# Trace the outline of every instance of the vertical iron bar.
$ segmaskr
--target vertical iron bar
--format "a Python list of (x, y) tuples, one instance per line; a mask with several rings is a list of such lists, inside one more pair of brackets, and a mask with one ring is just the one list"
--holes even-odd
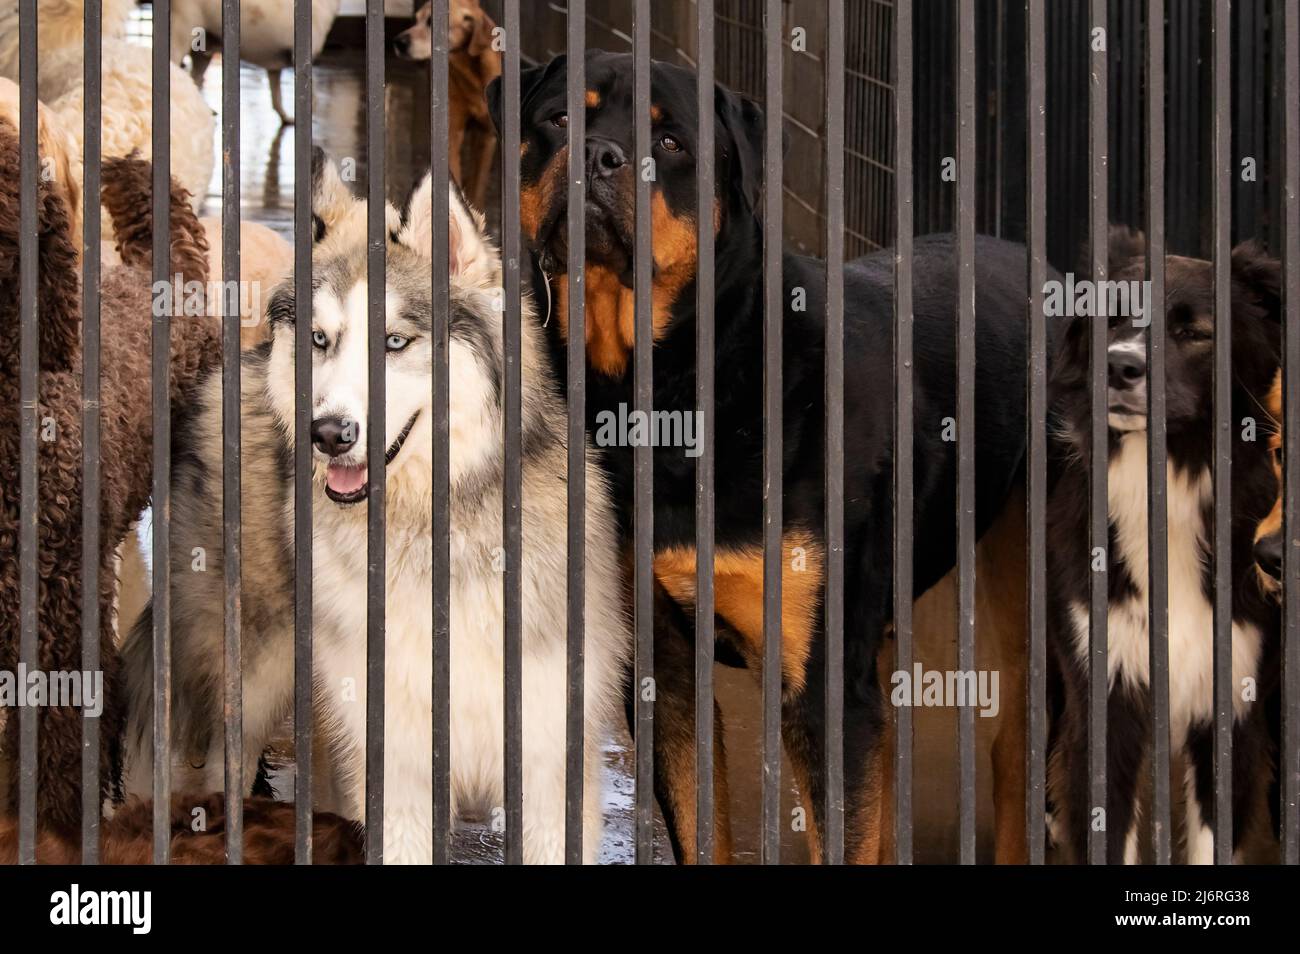
[[(100, 456), (101, 437), (100, 396), (100, 245), (101, 221), (98, 213), (101, 175), (101, 145), (100, 141), (102, 72), (102, 0), (87, 0), (84, 6), (83, 117), (83, 266), (82, 299), (83, 330), (82, 405), (83, 465), (82, 556), (82, 668), (89, 672), (100, 671), (100, 505), (101, 483)], [(100, 719), (83, 712), (82, 813), (82, 864), (98, 864), (100, 854), (99, 835), (102, 810), (100, 772)]]
[[(38, 190), (37, 11), (36, 0), (23, 0), (20, 9), (19, 51), (20, 57), (20, 234), (25, 241), (20, 242), (20, 398), (21, 402), (19, 558), (20, 572), (20, 663), (32, 670), (39, 669), (38, 620), (39, 583), (37, 526), (39, 517), (38, 452), (39, 402), (38, 275)], [(19, 708), (19, 863), (36, 864), (37, 798), (38, 710), (31, 707)]]
[(698, 135), (697, 162), (697, 275), (696, 406), (701, 416), (701, 454), (696, 460), (696, 507), (697, 595), (695, 611), (695, 707), (697, 795), (696, 810), (696, 863), (712, 864), (715, 852), (714, 725), (713, 669), (715, 646), (714, 598), (715, 504), (716, 469), (713, 429), (715, 402), (715, 343), (714, 280), (715, 240), (712, 210), (716, 201), (715, 132), (714, 0), (699, 0), (697, 8), (697, 101)]
[(568, 432), (567, 687), (565, 857), (568, 864), (583, 863), (584, 756), (584, 692), (586, 481), (585, 213), (585, 38), (586, 0), (569, 0), (567, 18), (567, 102), (569, 148), (568, 161), (568, 256), (567, 279), (569, 284), (567, 326)]
[(1213, 199), (1212, 218), (1215, 313), (1214, 346), (1214, 400), (1213, 533), (1214, 607), (1213, 670), (1214, 720), (1213, 725), (1214, 815), (1214, 856), (1216, 864), (1232, 864), (1232, 739), (1233, 717), (1232, 654), (1232, 482), (1231, 247), (1231, 62), (1231, 0), (1215, 0), (1213, 7), (1212, 41), (1213, 53)]
[(782, 60), (785, 47), (781, 0), (767, 0), (765, 7), (764, 162), (763, 231), (764, 290), (763, 443), (763, 650), (762, 683), (763, 714), (761, 858), (764, 864), (779, 864), (780, 844), (782, 638), (783, 496), (783, 407), (782, 374), (784, 308), (782, 298), (783, 107)]
[[(650, 864), (653, 859), (652, 828), (653, 794), (653, 703), (645, 688), (654, 671), (653, 636), (653, 455), (648, 443), (634, 448), (634, 510), (635, 730), (634, 735), (636, 774), (635, 805), (636, 864)], [(652, 276), (651, 183), (645, 172), (652, 161), (650, 132), (651, 81), (650, 72), (651, 17), (649, 0), (635, 0), (634, 49), (634, 152), (638, 162), (635, 174), (634, 299), (635, 323), (634, 348), (634, 403), (637, 410), (649, 416), (653, 403), (651, 284)]]
[(243, 722), (241, 609), (241, 476), (240, 255), (240, 140), (239, 85), (240, 16), (238, 0), (222, 0), (222, 289), (220, 297), (223, 326), (222, 426), (223, 432), (223, 555), (225, 595), (224, 614), (225, 646), (225, 739), (226, 851), (229, 864), (242, 864), (243, 814)]
[[(975, 360), (975, 275), (974, 271), (976, 119), (976, 25), (974, 0), (960, 0), (955, 41), (958, 52), (957, 106), (958, 110), (957, 149), (958, 181), (957, 212), (958, 283), (957, 364), (958, 434), (957, 550), (958, 554), (958, 671), (975, 671)], [(959, 851), (961, 864), (975, 864), (976, 816), (974, 708), (968, 704), (958, 709), (959, 791)]]
[(295, 0), (294, 12), (295, 182), (294, 205), (294, 286), (295, 290), (294, 367), (294, 644), (295, 864), (311, 865), (313, 849), (312, 803), (313, 724), (312, 529), (312, 446), (310, 436), (312, 413), (312, 326), (313, 320), (312, 237), (312, 4), (307, 0)]
[(1151, 284), (1148, 300), (1147, 358), (1148, 362), (1149, 663), (1152, 713), (1152, 743), (1150, 764), (1152, 791), (1152, 847), (1156, 864), (1171, 864), (1170, 742), (1169, 738), (1167, 482), (1165, 342), (1165, 71), (1164, 0), (1148, 0), (1146, 67), (1147, 144), (1146, 189), (1147, 277)]
[[(449, 157), (448, 148), (449, 84), (447, 31), (437, 28), (431, 30), (430, 84), (432, 271), (431, 275), (433, 302), (432, 350), (433, 464), (432, 563), (433, 584), (432, 601), (433, 655), (432, 685), (433, 759), (433, 863), (446, 865), (450, 859), (451, 828), (450, 795), (450, 495), (449, 448), (449, 330), (450, 314), (449, 275)], [(431, 24), (448, 24), (448, 0), (432, 0)]]
[[(913, 191), (913, 21), (911, 4), (901, 3), (894, 5), (895, 134), (894, 387), (894, 557), (893, 613), (897, 672), (911, 673), (913, 653), (913, 403), (913, 244), (914, 222)], [(913, 863), (913, 716), (910, 706), (896, 706), (894, 825), (897, 864)], [(839, 400), (842, 405), (843, 275), (838, 279), (838, 322)], [(842, 234), (842, 213), (838, 212), (843, 196), (833, 203), (828, 195), (828, 217), (840, 218), (836, 232)], [(840, 469), (843, 465), (843, 407), (830, 411), (838, 417)], [(839, 517), (842, 522), (843, 473), (839, 473)], [(828, 37), (843, 36), (843, 23), (828, 30)], [(842, 270), (842, 241), (834, 253)], [(842, 696), (843, 686), (831, 686), (827, 689)], [(838, 571), (842, 587), (843, 557), (841, 552)], [(835, 633), (842, 654), (842, 633)], [(836, 757), (842, 759), (842, 725), (841, 742)], [(836, 607), (842, 627), (842, 605)]]
[[(152, 370), (153, 486), (152, 495), (154, 723), (153, 730), (154, 749), (153, 864), (170, 863), (171, 652), (170, 573), (170, 465), (171, 425), (169, 395), (170, 373), (170, 308), (154, 308), (152, 327)], [(170, 0), (155, 0), (153, 7), (152, 65), (152, 185), (153, 223), (152, 246), (154, 293), (161, 294), (171, 287), (170, 252)], [(178, 301), (179, 289), (172, 289), (171, 302)]]
[(1283, 208), (1285, 395), (1284, 540), (1284, 630), (1282, 680), (1282, 749), (1279, 766), (1282, 861), (1289, 865), (1300, 864), (1300, 158), (1300, 39), (1300, 11), (1293, 5), (1286, 8), (1284, 44), (1284, 147), (1281, 151), (1284, 183)]
[(382, 0), (366, 0), (367, 201), (367, 301), (368, 323), (367, 348), (368, 381), (367, 466), (367, 608), (366, 777), (365, 781), (366, 857), (368, 865), (382, 864), (384, 851), (384, 810), (386, 534), (386, 318), (386, 246), (387, 238), (385, 172), (386, 152), (384, 60), (384, 6)]
[(1027, 0), (1027, 161), (1028, 181), (1026, 234), (1028, 249), (1028, 436), (1027, 500), (1028, 592), (1027, 744), (1026, 813), (1028, 859), (1033, 866), (1045, 864), (1045, 842), (1047, 702), (1046, 679), (1046, 534), (1047, 448), (1046, 420), (1047, 388), (1047, 329), (1043, 306), (1043, 288), (1046, 278), (1046, 187), (1047, 165), (1046, 136), (1046, 9), (1043, 0)]
[[(1107, 804), (1106, 774), (1108, 673), (1107, 615), (1108, 611), (1108, 402), (1107, 357), (1108, 323), (1103, 312), (1090, 318), (1090, 366), (1091, 398), (1090, 547), (1092, 558), (1090, 602), (1088, 771), (1091, 807), (1104, 809)], [(1090, 237), (1093, 281), (1100, 282), (1106, 278), (1108, 251), (1108, 181), (1107, 170), (1108, 62), (1104, 44), (1094, 43), (1090, 29), (1088, 38), (1090, 52), (1089, 123), (1090, 175)], [(1089, 827), (1088, 841), (1089, 862), (1093, 864), (1106, 864), (1106, 832)], [(1091, 0), (1091, 30), (1107, 28), (1108, 0)]]
[(505, 446), (504, 450), (505, 478), (503, 505), (503, 528), (506, 559), (504, 578), (504, 727), (505, 862), (519, 865), (523, 858), (522, 705), (522, 621), (521, 424), (521, 284), (519, 236), (520, 226), (520, 21), (518, 0), (506, 0), (504, 10), (506, 49), (503, 80), (503, 114), (506, 126), (503, 138), (503, 176), (502, 203), (504, 282)]
[[(822, 856), (826, 864), (844, 864), (844, 121), (844, 0), (828, 0), (826, 30), (826, 475), (826, 715), (826, 830), (822, 834)], [(911, 838), (910, 809), (910, 785), (898, 788), (898, 855), (910, 857)], [(903, 33), (911, 40), (911, 10), (899, 8), (894, 23), (899, 50), (904, 49)], [(911, 97), (898, 93), (898, 129), (911, 129)], [(900, 161), (893, 165), (899, 177), (911, 177), (910, 160), (905, 174)], [(910, 545), (896, 530), (893, 547)], [(907, 611), (911, 610), (911, 593), (907, 595)], [(910, 618), (907, 622), (907, 637), (911, 636)], [(898, 143), (904, 142), (904, 134), (899, 133)], [(910, 57), (904, 69), (911, 69)]]

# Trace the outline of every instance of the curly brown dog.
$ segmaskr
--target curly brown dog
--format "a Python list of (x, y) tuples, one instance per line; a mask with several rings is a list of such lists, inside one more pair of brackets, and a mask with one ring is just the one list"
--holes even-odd
[[(225, 864), (225, 797), (220, 793), (203, 796), (177, 795), (172, 798), (171, 837), (171, 864)], [(254, 865), (289, 865), (294, 863), (295, 809), (292, 803), (283, 803), (264, 798), (249, 798), (244, 800), (244, 863)], [(101, 863), (112, 865), (140, 865), (152, 863), (152, 802), (137, 800), (120, 809), (101, 829)], [(360, 827), (336, 815), (318, 812), (313, 818), (313, 864), (359, 864), (365, 859)], [(41, 864), (74, 864), (79, 860), (80, 844), (77, 838), (43, 830), (37, 840), (37, 861)], [(17, 825), (13, 818), (0, 818), (0, 865), (15, 864), (17, 849)]]
[[(112, 607), (117, 580), (114, 551), (149, 499), (151, 476), (151, 166), (130, 157), (104, 161), (102, 200), (113, 216), (122, 264), (102, 274), (100, 611), (104, 706), (100, 723), (106, 767), (110, 765), (123, 725)], [(39, 441), (39, 665), (47, 673), (81, 669), (82, 475), (81, 287), (70, 214), (60, 193), (42, 181), (38, 196), (39, 236), (40, 406), (41, 432), (54, 438)], [(16, 669), (19, 641), (20, 572), (17, 541), (20, 500), (19, 269), (19, 143), (16, 126), (0, 118), (0, 485), (0, 671)], [(75, 832), (81, 815), (82, 710), (48, 705), (40, 709), (37, 773), (39, 818), (42, 828), (61, 833)], [(205, 317), (174, 322), (171, 345), (171, 400), (178, 413), (184, 413), (184, 392), (220, 352), (217, 323)], [(170, 274), (207, 283), (207, 241), (183, 190), (173, 183), (170, 202), (172, 234)], [(5, 719), (2, 753), (12, 762), (17, 756), (19, 717)], [(13, 810), (17, 803), (17, 772), (12, 772), (4, 802)]]

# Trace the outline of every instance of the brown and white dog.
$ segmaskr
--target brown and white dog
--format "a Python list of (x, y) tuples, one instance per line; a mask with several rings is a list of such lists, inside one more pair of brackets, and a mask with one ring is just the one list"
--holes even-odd
[[(479, 209), (485, 207), (487, 188), (497, 142), (485, 97), (486, 86), (502, 72), (502, 55), (492, 44), (495, 23), (475, 0), (449, 0), (449, 20), (447, 30), (449, 77), (448, 147), (451, 173), (470, 202)], [(396, 37), (393, 48), (399, 57), (419, 61), (428, 60), (432, 52), (432, 3), (425, 2), (416, 13), (414, 25)], [(469, 130), (475, 133), (470, 139), (468, 161), (461, 160)]]

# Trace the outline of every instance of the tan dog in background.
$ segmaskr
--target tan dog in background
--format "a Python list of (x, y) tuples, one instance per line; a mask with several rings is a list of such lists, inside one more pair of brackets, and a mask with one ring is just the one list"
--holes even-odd
[[(475, 0), (449, 0), (448, 46), (449, 84), (448, 148), (451, 174), (472, 204), (480, 209), (486, 207), (486, 194), (497, 142), (485, 98), (486, 86), (502, 73), (502, 56), (491, 44), (496, 25)], [(396, 37), (393, 48), (399, 57), (417, 61), (429, 60), (432, 52), (432, 3), (425, 2), (416, 12), (414, 25)], [(470, 140), (468, 162), (462, 163), (467, 131), (472, 128), (475, 134)]]

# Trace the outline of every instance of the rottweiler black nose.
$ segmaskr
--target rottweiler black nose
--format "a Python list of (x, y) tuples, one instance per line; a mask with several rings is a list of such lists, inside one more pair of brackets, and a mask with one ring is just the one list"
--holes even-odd
[(1280, 580), (1282, 575), (1283, 567), (1283, 549), (1281, 533), (1274, 533), (1257, 540), (1254, 546), (1254, 555), (1256, 562), (1261, 569), (1275, 579)]
[(607, 178), (627, 163), (626, 157), (621, 147), (613, 141), (601, 138), (589, 138), (586, 144), (586, 154), (587, 174), (589, 179)]
[(353, 423), (337, 417), (326, 417), (312, 421), (311, 429), (312, 442), (318, 450), (332, 458), (345, 453), (355, 445), (356, 428)]
[(1108, 374), (1110, 387), (1118, 389), (1132, 389), (1145, 379), (1147, 368), (1145, 353), (1124, 349), (1111, 351), (1108, 356)]

